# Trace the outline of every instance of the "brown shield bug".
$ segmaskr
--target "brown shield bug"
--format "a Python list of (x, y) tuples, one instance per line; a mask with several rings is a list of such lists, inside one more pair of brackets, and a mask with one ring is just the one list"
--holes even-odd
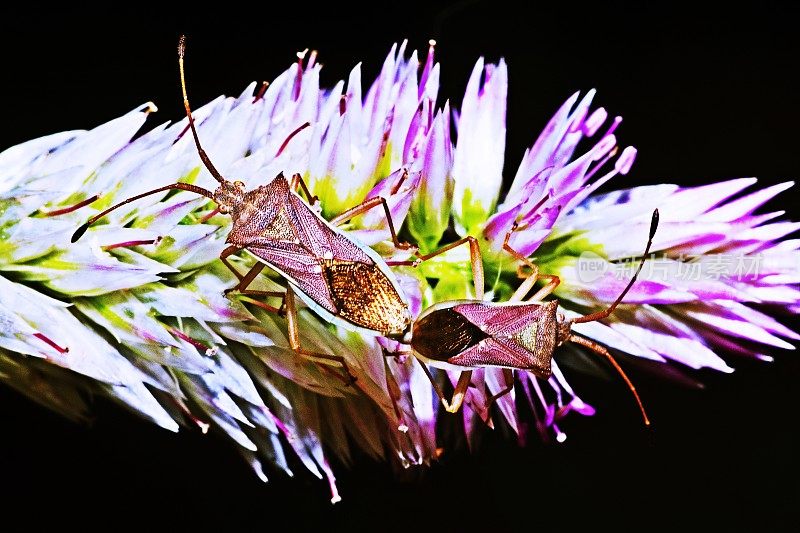
[[(77, 241), (91, 225), (119, 207), (149, 195), (173, 189), (190, 191), (213, 200), (219, 212), (232, 216), (232, 227), (226, 241), (229, 245), (220, 255), (221, 260), (239, 280), (236, 286), (228, 290), (251, 296), (283, 297), (280, 309), (261, 303), (262, 307), (275, 311), (286, 310), (290, 346), (300, 354), (338, 362), (353, 379), (342, 356), (306, 351), (300, 344), (295, 293), (323, 319), (351, 330), (399, 338), (408, 332), (412, 320), (408, 305), (389, 266), (377, 252), (353, 239), (336, 226), (370, 209), (382, 205), (394, 245), (400, 249), (416, 249), (412, 245), (398, 241), (386, 199), (379, 197), (370, 199), (327, 222), (298, 195), (300, 188), (313, 205), (315, 201), (299, 174), (295, 174), (290, 184), (281, 173), (266, 185), (247, 191), (241, 181), (227, 181), (213, 164), (201, 145), (188, 100), (184, 71), (185, 38), (181, 37), (178, 49), (181, 85), (188, 122), (201, 161), (220, 186), (213, 192), (188, 183), (174, 183), (131, 197), (93, 216), (74, 233), (72, 242)], [(267, 265), (288, 280), (286, 292), (255, 291), (247, 288)], [(427, 255), (418, 255), (416, 260), (395, 263), (413, 265), (468, 242), (472, 263), (481, 266), (477, 240), (469, 236)], [(244, 249), (258, 261), (248, 272), (242, 273), (230, 263), (228, 257)], [(83, 202), (63, 212), (87, 205), (92, 200)], [(483, 287), (481, 276), (475, 283)]]
[[(606, 348), (571, 331), (571, 325), (605, 319), (611, 315), (634, 284), (648, 255), (658, 223), (658, 209), (652, 215), (648, 241), (642, 258), (635, 273), (623, 291), (609, 307), (602, 311), (568, 320), (557, 312), (558, 300), (541, 301), (558, 285), (558, 278), (551, 276), (538, 276), (536, 271), (523, 282), (507, 303), (493, 303), (481, 301), (482, 285), (476, 285), (477, 300), (445, 301), (425, 309), (413, 324), (410, 344), (413, 352), (419, 359), (447, 411), (456, 413), (462, 404), (474, 368), (497, 367), (504, 369), (507, 387), (488, 399), (490, 404), (513, 389), (513, 369), (526, 370), (545, 378), (551, 376), (551, 360), (555, 348), (567, 342), (572, 342), (593, 350), (606, 358), (623, 378), (634, 396), (646, 425), (650, 423), (638, 394), (630, 380)], [(462, 371), (451, 400), (447, 400), (425, 364), (451, 371)], [(547, 285), (527, 301), (522, 301), (538, 278), (550, 279)]]

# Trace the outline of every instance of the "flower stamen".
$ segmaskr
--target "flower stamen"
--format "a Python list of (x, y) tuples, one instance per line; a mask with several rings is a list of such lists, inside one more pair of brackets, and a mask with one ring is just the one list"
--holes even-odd
[(210, 423), (206, 422), (195, 416), (183, 401), (177, 398), (173, 398), (173, 402), (187, 418), (197, 425), (203, 435), (207, 434), (210, 428)]
[(198, 340), (193, 338), (181, 331), (176, 328), (171, 327), (167, 329), (172, 333), (172, 334), (181, 339), (187, 342), (205, 353), (206, 355), (211, 356), (216, 353), (216, 347), (210, 346)]
[(202, 217), (199, 221), (200, 224), (206, 223), (209, 220), (221, 212), (219, 207), (217, 206), (210, 212)]
[(300, 95), (302, 83), (302, 79), (304, 70), (303, 63), (305, 56), (308, 52), (308, 48), (307, 48), (301, 52), (297, 52), (297, 72), (293, 88), (293, 100), (296, 101), (298, 100)]
[(161, 241), (163, 237), (159, 236), (154, 239), (142, 240), (136, 240), (126, 241), (109, 245), (105, 245), (101, 247), (104, 251), (109, 251), (118, 248), (126, 248), (144, 245), (153, 245), (157, 246)]
[[(607, 152), (603, 158), (593, 167), (586, 173), (585, 180), (588, 182), (597, 172), (600, 169), (611, 159), (616, 155), (618, 149), (615, 145), (611, 150)], [(614, 175), (617, 173), (614, 171)], [(604, 177), (603, 179), (608, 179)]]
[(620, 116), (616, 116), (612, 122), (604, 136), (612, 135), (618, 127), (622, 121), (624, 119)]
[(306, 122), (300, 126), (290, 133), (287, 137), (283, 142), (276, 153), (275, 157), (280, 156), (287, 146), (292, 139), (300, 132), (311, 125), (310, 122)]
[(593, 112), (582, 124), (582, 128), (583, 132), (586, 137), (592, 137), (607, 119), (608, 115), (607, 111), (604, 108), (600, 107)]
[(428, 53), (425, 65), (421, 74), (418, 87), (418, 98), (421, 98), (424, 93), (427, 82), (434, 64), (434, 54), (436, 43), (435, 39), (430, 39)]
[(82, 208), (96, 201), (100, 198), (100, 194), (96, 194), (88, 198), (71, 206), (50, 211), (44, 211), (40, 209), (40, 212), (44, 215), (49, 217), (62, 215), (70, 213)]
[(268, 81), (263, 81), (256, 95), (255, 95), (252, 103), (254, 104), (256, 103), (263, 98), (269, 85), (270, 85)]
[(69, 347), (62, 347), (41, 332), (33, 333), (33, 336), (44, 342), (57, 351), (61, 354), (65, 354), (69, 352)]

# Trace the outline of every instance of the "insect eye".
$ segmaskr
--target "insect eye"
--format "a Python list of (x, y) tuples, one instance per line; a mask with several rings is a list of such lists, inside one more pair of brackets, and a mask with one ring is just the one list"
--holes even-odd
[(229, 209), (228, 206), (223, 205), (219, 205), (218, 208), (219, 212), (223, 214), (227, 214), (229, 213)]
[(239, 180), (235, 181), (234, 182), (234, 186), (239, 189), (243, 189), (245, 188), (245, 184), (241, 181), (237, 181)]

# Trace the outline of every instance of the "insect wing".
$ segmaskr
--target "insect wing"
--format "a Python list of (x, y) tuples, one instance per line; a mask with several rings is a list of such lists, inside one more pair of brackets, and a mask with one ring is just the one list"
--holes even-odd
[(264, 262), (292, 283), (302, 295), (309, 298), (328, 312), (333, 314), (337, 313), (337, 308), (331, 297), (327, 282), (323, 274), (318, 260), (314, 257), (303, 247), (294, 243), (278, 242), (270, 242), (268, 246), (251, 245), (246, 250), (260, 261)]
[(257, 235), (250, 237), (246, 246), (252, 254), (286, 277), (297, 290), (299, 297), (327, 320), (351, 329), (369, 333), (398, 334), (405, 330), (411, 319), (407, 303), (394, 276), (380, 256), (370, 248), (362, 245), (325, 221), (294, 193), (289, 193), (270, 223)]
[[(429, 360), (442, 360), (441, 355), (447, 358), (447, 363), (464, 368), (471, 368), (487, 366), (527, 369), (543, 377), (549, 376), (551, 372), (551, 359), (555, 344), (557, 302), (493, 303), (470, 300), (440, 302), (425, 310), (417, 320), (416, 325), (423, 325), (428, 321), (438, 325), (442, 320), (428, 320), (447, 310), (460, 316), (462, 321), (480, 330), (486, 337), (455, 353), (439, 354), (446, 343), (440, 341), (437, 348), (435, 341), (438, 335), (446, 334), (446, 330), (421, 331), (415, 326), (413, 344), (418, 344), (417, 348), (429, 353), (419, 352)], [(472, 335), (476, 342), (479, 337)]]
[(462, 315), (489, 335), (493, 337), (510, 337), (520, 333), (531, 325), (548, 316), (553, 310), (549, 302), (545, 304), (536, 302), (504, 304), (496, 304), (480, 302), (471, 302), (455, 305), (452, 309)]
[(535, 353), (529, 351), (510, 339), (488, 337), (476, 345), (449, 359), (448, 363), (464, 367), (477, 367), (488, 366), (530, 370), (541, 376), (549, 376), (551, 372), (551, 357), (547, 356), (538, 357)]

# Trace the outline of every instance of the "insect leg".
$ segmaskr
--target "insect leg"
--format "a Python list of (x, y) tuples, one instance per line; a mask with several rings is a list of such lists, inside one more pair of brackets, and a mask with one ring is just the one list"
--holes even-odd
[(221, 212), (219, 207), (218, 206), (198, 220), (199, 223), (203, 224)]
[(302, 190), (306, 197), (310, 206), (314, 206), (319, 199), (316, 195), (312, 196), (305, 182), (299, 173), (295, 173), (292, 177), (290, 184), (291, 189), (297, 192), (297, 191)]
[(569, 335), (569, 341), (588, 348), (605, 357), (624, 380), (635, 399), (644, 420), (645, 425), (650, 425), (650, 421), (647, 415), (642, 402), (637, 392), (635, 387), (629, 378), (608, 350), (601, 345), (591, 340), (575, 334)]
[(460, 408), (464, 400), (466, 392), (472, 378), (473, 370), (462, 371), (459, 377), (457, 384), (454, 390), (452, 399), (449, 406), (445, 406), (446, 410), (451, 413), (456, 413)]
[(532, 273), (524, 280), (509, 299), (508, 301), (518, 302), (523, 300), (533, 287), (538, 279), (539, 277), (538, 266), (534, 265)]
[(408, 431), (408, 426), (405, 421), (403, 411), (398, 403), (402, 397), (402, 392), (389, 366), (387, 359), (384, 359), (384, 364), (387, 390), (392, 403), (394, 412), (398, 422), (397, 429), (404, 433)]
[[(473, 236), (467, 236), (430, 253), (418, 256), (418, 260), (403, 262), (399, 261), (394, 264), (404, 264), (410, 266), (418, 266), (419, 263), (430, 259), (465, 243), (469, 244), (470, 260), (473, 276), (475, 298), (482, 301), (484, 297), (484, 272), (479, 243)], [(437, 393), (448, 412), (454, 413), (458, 411), (463, 401), (472, 376), (472, 371), (463, 371), (459, 377), (452, 400), (448, 403), (441, 392), (441, 389), (437, 389)], [(437, 386), (425, 363), (419, 361), (436, 389)]]
[(248, 297), (247, 301), (274, 313), (282, 314), (284, 310), (286, 302), (285, 292), (277, 291), (271, 291), (249, 290), (247, 288), (263, 269), (265, 265), (258, 261), (244, 276), (229, 262), (228, 257), (241, 249), (233, 245), (226, 248), (220, 255), (220, 259), (223, 263), (238, 279), (239, 283), (233, 287), (225, 290), (223, 294), (227, 295), (235, 291), (246, 296), (275, 297), (281, 297), (282, 301), (279, 307), (275, 307)]
[(465, 394), (471, 380), (473, 372), (470, 370), (462, 372), (455, 388), (452, 398), (448, 401), (439, 385), (424, 362), (419, 359), (419, 363), (432, 385), (437, 395), (441, 401), (447, 412), (456, 413), (460, 408), (464, 400)]
[(298, 325), (297, 320), (297, 312), (293, 290), (288, 286), (285, 295), (286, 313), (288, 325), (288, 332), (289, 342), (292, 349), (299, 354), (314, 359), (320, 359), (337, 362), (341, 365), (347, 377), (345, 378), (336, 373), (336, 375), (342, 379), (349, 385), (356, 381), (356, 377), (351, 372), (343, 356), (329, 354), (325, 354), (304, 349), (301, 345)]
[[(504, 238), (503, 249), (510, 254), (516, 259), (522, 262), (517, 269), (518, 276), (527, 278), (512, 296), (512, 301), (516, 296), (521, 301), (534, 284), (538, 279), (547, 280), (547, 283), (531, 297), (530, 301), (539, 301), (554, 291), (560, 283), (560, 277), (553, 275), (539, 273), (539, 269), (530, 259), (514, 249), (509, 245), (509, 241), (512, 234), (516, 229), (516, 223)], [(528, 276), (521, 271), (524, 266), (529, 267), (532, 272)], [(528, 283), (531, 278), (532, 282)]]
[(230, 262), (227, 258), (231, 255), (242, 249), (234, 245), (231, 245), (224, 249), (220, 255), (220, 259), (225, 266), (235, 275), (240, 282), (244, 277)]
[[(264, 264), (260, 262), (256, 262), (256, 263), (247, 273), (240, 281), (239, 284), (230, 290), (237, 290), (243, 293), (246, 292), (247, 288), (264, 268)], [(253, 293), (258, 291), (248, 291)]]
[(514, 377), (512, 369), (504, 368), (503, 373), (504, 380), (506, 384), (505, 388), (504, 388), (497, 393), (491, 396), (488, 400), (486, 404), (486, 410), (488, 414), (494, 402), (503, 396), (513, 391), (514, 385)]
[(387, 351), (387, 349), (383, 348), (382, 353), (385, 359), (393, 358), (399, 362), (404, 362), (409, 357), (413, 355), (413, 351), (409, 349), (404, 350), (402, 349), (395, 351)]
[(416, 260), (400, 261), (388, 261), (389, 266), (417, 266), (421, 263), (463, 244), (468, 243), (470, 251), (470, 260), (473, 276), (475, 295), (475, 299), (482, 300), (484, 296), (484, 273), (481, 253), (478, 240), (471, 236), (467, 236), (430, 253), (422, 255), (417, 254), (418, 258)]
[(417, 247), (409, 243), (400, 242), (397, 236), (391, 213), (385, 198), (381, 197), (374, 197), (366, 200), (360, 204), (349, 209), (330, 220), (330, 223), (336, 226), (340, 225), (348, 221), (357, 215), (362, 214), (380, 205), (382, 205), (388, 223), (389, 229), (394, 246), (399, 249), (404, 250), (413, 249)]

